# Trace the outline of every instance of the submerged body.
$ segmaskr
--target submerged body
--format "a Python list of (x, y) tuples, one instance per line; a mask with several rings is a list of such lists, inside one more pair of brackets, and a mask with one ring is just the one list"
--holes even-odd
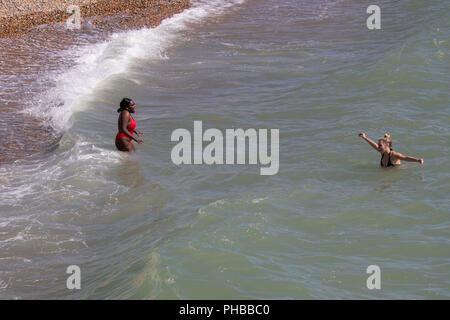
[[(385, 157), (385, 154), (382, 154), (380, 161), (380, 166), (383, 167), (396, 167), (394, 166), (399, 165), (402, 163), (398, 160), (393, 162), (393, 160), (391, 160), (393, 156), (393, 151), (391, 148), (391, 150), (387, 155), (387, 157)], [(386, 163), (386, 158), (388, 159)]]

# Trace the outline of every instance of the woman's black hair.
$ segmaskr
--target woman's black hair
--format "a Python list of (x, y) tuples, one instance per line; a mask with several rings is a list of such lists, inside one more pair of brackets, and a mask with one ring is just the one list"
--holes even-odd
[(120, 103), (120, 108), (116, 111), (120, 113), (121, 111), (126, 110), (127, 110), (127, 109), (130, 104), (132, 100), (133, 99), (127, 98), (123, 98), (121, 102)]

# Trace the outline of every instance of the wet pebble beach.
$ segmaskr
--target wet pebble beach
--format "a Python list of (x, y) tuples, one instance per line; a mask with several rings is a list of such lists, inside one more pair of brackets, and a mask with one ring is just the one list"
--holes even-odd
[(103, 21), (101, 17), (123, 14), (120, 19), (114, 21), (109, 27), (113, 27), (121, 29), (127, 29), (145, 26), (149, 27), (153, 27), (159, 24), (162, 19), (189, 7), (189, 1), (185, 0), (60, 0), (54, 1), (46, 0), (30, 1), (6, 0), (1, 2), (0, 13), (0, 36), (5, 37), (17, 36), (17, 34), (25, 32), (36, 26), (44, 24), (67, 21), (70, 16), (73, 15), (73, 11), (68, 13), (69, 6), (79, 6), (81, 15), (83, 18), (98, 16), (93, 24), (99, 24)]

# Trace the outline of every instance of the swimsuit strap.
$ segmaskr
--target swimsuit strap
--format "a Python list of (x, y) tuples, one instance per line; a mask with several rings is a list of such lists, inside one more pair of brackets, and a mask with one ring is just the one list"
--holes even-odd
[[(388, 162), (386, 166), (386, 167), (395, 166), (391, 161), (391, 155), (393, 150), (391, 148), (391, 150), (388, 155)], [(384, 167), (383, 162), (384, 154), (383, 154), (380, 161), (380, 165), (383, 167)]]

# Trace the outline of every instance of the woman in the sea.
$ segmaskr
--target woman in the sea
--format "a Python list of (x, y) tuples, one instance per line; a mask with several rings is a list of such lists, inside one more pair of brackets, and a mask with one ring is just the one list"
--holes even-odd
[(424, 160), (421, 158), (416, 158), (408, 156), (405, 156), (402, 154), (393, 150), (392, 149), (392, 141), (390, 135), (386, 133), (383, 138), (378, 139), (378, 144), (366, 137), (365, 133), (359, 133), (359, 136), (365, 140), (376, 150), (381, 153), (381, 157), (380, 164), (383, 167), (394, 167), (401, 164), (401, 160), (412, 162), (418, 162), (423, 165)]
[(143, 135), (143, 133), (135, 130), (136, 126), (136, 123), (131, 114), (135, 112), (136, 108), (133, 100), (128, 98), (123, 98), (120, 104), (120, 108), (116, 111), (120, 113), (118, 121), (118, 132), (116, 136), (115, 143), (118, 150), (123, 151), (131, 152), (135, 151), (135, 148), (131, 141), (134, 140), (139, 144), (143, 144), (143, 140), (134, 138), (133, 135), (135, 132), (137, 136)]

